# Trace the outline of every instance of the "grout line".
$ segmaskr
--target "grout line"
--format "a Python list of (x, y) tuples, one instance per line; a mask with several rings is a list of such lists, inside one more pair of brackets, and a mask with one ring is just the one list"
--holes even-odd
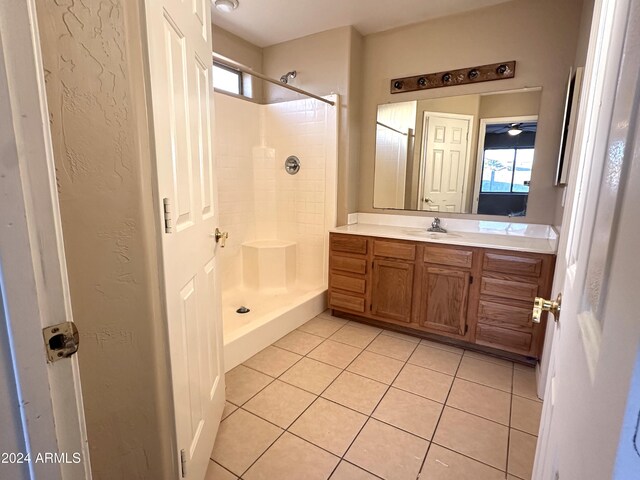
[[(321, 393), (321, 394), (316, 396), (316, 399), (307, 406), (291, 423), (286, 429), (283, 429), (282, 433), (269, 445), (266, 450), (256, 458), (248, 468), (244, 471), (240, 477), (240, 478), (247, 473), (248, 470), (252, 468), (259, 459), (282, 437), (285, 433), (289, 433), (299, 438), (302, 438), (297, 435), (296, 436), (293, 432), (289, 432), (289, 428), (311, 407), (311, 405), (315, 404), (318, 399), (335, 381), (353, 362), (364, 350), (360, 350), (362, 351), (344, 368), (343, 368), (341, 373), (335, 377), (332, 381)], [(339, 464), (342, 460), (344, 456), (344, 455), (340, 457), (339, 456), (339, 460), (329, 476), (329, 477), (334, 474), (333, 473)], [(321, 448), (305, 439), (301, 439), (306, 442), (319, 448)], [(371, 341), (370, 344), (379, 334), (380, 336), (380, 331)], [(337, 457), (338, 456), (330, 452), (332, 456), (333, 455)], [(298, 360), (299, 361), (303, 358), (307, 356), (305, 354), (305, 356)], [(263, 418), (256, 415), (257, 417), (262, 419)], [(264, 419), (263, 420), (268, 422), (268, 421), (269, 420)], [(287, 372), (286, 371), (281, 374), (282, 375)], [(279, 426), (278, 426), (278, 428), (283, 428)], [(348, 451), (348, 447), (345, 452)], [(325, 451), (327, 450), (323, 449), (321, 449)], [(344, 326), (340, 328), (342, 328), (345, 326), (343, 325)], [(270, 423), (272, 423), (273, 422), (269, 422)], [(335, 367), (338, 368), (340, 367)], [(366, 425), (366, 420), (365, 423)]]
[[(290, 434), (338, 458), (338, 461), (328, 478), (333, 475), (341, 462), (349, 463), (378, 478), (379, 476), (356, 464), (345, 459), (346, 455), (371, 419), (429, 443), (419, 470), (418, 479), (423, 472), (426, 460), (432, 444), (436, 444), (443, 448), (499, 471), (496, 467), (488, 464), (439, 444), (434, 441), (435, 436), (445, 409), (447, 407), (472, 415), (508, 428), (507, 459), (507, 469), (508, 467), (508, 451), (511, 432), (511, 419), (513, 399), (513, 385), (515, 374), (515, 364), (511, 361), (511, 392), (507, 392), (488, 385), (483, 384), (457, 376), (467, 349), (462, 349), (462, 355), (442, 348), (441, 351), (459, 355), (460, 357), (454, 376), (431, 368), (409, 363), (412, 356), (419, 346), (437, 348), (430, 345), (426, 345), (421, 342), (414, 343), (392, 335), (385, 335), (386, 330), (382, 329), (363, 347), (356, 346), (330, 338), (349, 324), (354, 328), (360, 328), (348, 321), (327, 337), (322, 336), (296, 329), (296, 331), (317, 337), (323, 340), (304, 355), (278, 346), (274, 342), (271, 346), (301, 356), (295, 362), (277, 377), (273, 377), (270, 375), (243, 364), (247, 368), (268, 376), (272, 380), (241, 405), (231, 404), (256, 417), (282, 430), (275, 440), (253, 462), (241, 475), (245, 475), (266, 452), (286, 433)], [(341, 456), (337, 455), (289, 430), (308, 409), (317, 402), (320, 398), (366, 417), (365, 421)], [(394, 388), (439, 404), (442, 408), (430, 439), (426, 439), (404, 429), (373, 417), (373, 415), (392, 387)], [(314, 400), (291, 422), (287, 428), (283, 428), (242, 407), (277, 380), (315, 396)], [(511, 395), (508, 426), (482, 416), (454, 407), (446, 405), (456, 378)], [(365, 414), (350, 407), (322, 396), (336, 381), (345, 372), (382, 384), (387, 387), (370, 414)], [(408, 391), (393, 385), (407, 364), (427, 370), (433, 371), (453, 378), (448, 393), (443, 403), (413, 392)], [(318, 394), (281, 380), (282, 376), (300, 362), (304, 357), (340, 370), (339, 374)], [(356, 372), (352, 372), (347, 369), (365, 352), (380, 355), (402, 363), (401, 367), (389, 384)], [(308, 356), (312, 352), (323, 344), (328, 340), (361, 350), (345, 367), (339, 367)], [(414, 346), (406, 360), (401, 360), (397, 358), (367, 349), (381, 334)], [(467, 357), (486, 363), (510, 368), (507, 366), (472, 356)], [(324, 312), (313, 318), (323, 317), (328, 320), (333, 320), (332, 316), (326, 316)], [(532, 399), (516, 395), (521, 398), (535, 402), (541, 403), (539, 399)], [(514, 429), (526, 434), (536, 436), (518, 429)], [(508, 475), (506, 468), (503, 474)], [(215, 463), (228, 470), (217, 462)], [(361, 330), (368, 330), (366, 327)], [(242, 476), (237, 477), (242, 480)]]
[(509, 457), (509, 453), (511, 438), (511, 424), (513, 408), (513, 386), (515, 378), (515, 368), (512, 371), (512, 380), (511, 395), (509, 407), (509, 427), (507, 439), (506, 463), (505, 467), (505, 471), (508, 476)]
[(449, 397), (458, 372), (462, 363), (462, 356), (461, 356), (448, 392), (443, 404), (443, 407), (441, 411), (432, 434), (432, 438), (428, 446), (423, 458), (418, 474), (417, 478), (421, 478), (420, 477), (424, 469), (426, 460), (431, 447), (434, 442), (438, 428), (446, 407), (447, 403)]
[[(346, 456), (359, 436), (372, 418), (377, 421), (380, 421), (372, 417), (375, 412), (380, 404), (387, 394), (391, 387), (406, 365), (408, 360), (411, 356), (419, 344), (415, 344), (414, 347), (406, 361), (403, 362), (403, 365), (395, 376), (390, 385), (389, 384), (377, 403), (376, 404), (369, 415), (367, 415), (367, 418), (350, 443), (341, 457), (339, 461), (343, 461), (345, 456)], [(334, 469), (330, 475), (329, 478), (334, 474), (336, 469), (340, 462), (339, 462)], [(355, 465), (366, 471), (368, 471), (359, 465)], [(375, 338), (378, 338), (382, 333), (381, 331)], [(353, 361), (344, 369), (349, 367)], [(415, 437), (425, 440), (420, 437)], [(410, 341), (405, 343), (411, 343)], [(375, 340), (374, 338), (371, 343)]]

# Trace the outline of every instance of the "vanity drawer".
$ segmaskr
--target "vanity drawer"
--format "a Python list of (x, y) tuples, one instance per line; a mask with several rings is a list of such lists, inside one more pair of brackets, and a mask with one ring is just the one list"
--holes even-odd
[(478, 311), (478, 321), (480, 323), (507, 327), (530, 332), (532, 327), (532, 307), (527, 308), (520, 306), (499, 303), (495, 301), (481, 298), (479, 302)]
[(487, 277), (483, 276), (481, 280), (480, 294), (494, 296), (505, 298), (532, 302), (538, 294), (539, 287), (538, 284), (502, 279)]
[(476, 330), (476, 343), (497, 348), (503, 349), (517, 353), (521, 353), (526, 354), (530, 352), (532, 341), (532, 334), (499, 327), (490, 325), (478, 324)]
[(377, 240), (374, 240), (373, 247), (373, 252), (375, 256), (400, 259), (414, 261), (416, 256), (416, 245), (412, 244)]
[(331, 255), (331, 266), (332, 270), (337, 270), (352, 273), (365, 275), (367, 271), (367, 261), (362, 258), (356, 258), (337, 255)]
[(364, 294), (366, 290), (366, 282), (364, 278), (354, 277), (332, 273), (330, 279), (331, 288), (352, 292), (360, 294)]
[(484, 254), (483, 267), (484, 270), (498, 272), (506, 274), (511, 274), (538, 277), (541, 275), (543, 259), (539, 257), (520, 256), (513, 254), (504, 254), (488, 252)]
[(473, 260), (473, 251), (441, 247), (425, 246), (423, 257), (423, 261), (427, 263), (438, 264), (466, 268), (471, 268)]
[(366, 255), (367, 251), (367, 238), (356, 236), (331, 234), (330, 239), (330, 249), (333, 251)]
[(365, 309), (365, 299), (361, 297), (334, 292), (332, 291), (329, 296), (329, 304), (331, 308), (339, 309), (340, 310), (344, 309), (356, 312), (364, 313)]

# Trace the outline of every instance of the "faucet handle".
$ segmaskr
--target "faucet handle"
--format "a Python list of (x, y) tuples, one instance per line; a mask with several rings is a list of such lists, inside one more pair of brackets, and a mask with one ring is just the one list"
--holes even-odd
[(432, 223), (432, 227), (434, 227), (435, 228), (440, 226), (441, 221), (439, 217), (435, 217)]

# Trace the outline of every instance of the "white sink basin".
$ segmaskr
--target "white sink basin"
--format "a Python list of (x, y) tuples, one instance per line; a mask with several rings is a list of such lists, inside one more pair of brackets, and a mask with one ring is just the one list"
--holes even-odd
[(423, 238), (438, 239), (456, 238), (460, 238), (462, 235), (454, 233), (449, 232), (445, 233), (439, 232), (430, 232), (425, 229), (403, 229), (404, 233), (414, 236)]

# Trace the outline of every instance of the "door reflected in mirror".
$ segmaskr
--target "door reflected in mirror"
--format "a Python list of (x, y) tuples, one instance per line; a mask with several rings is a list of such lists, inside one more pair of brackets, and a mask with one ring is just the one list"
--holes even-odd
[(531, 172), (534, 164), (537, 121), (541, 89), (524, 90), (420, 100), (380, 105), (377, 112), (374, 190), (374, 208), (417, 210), (452, 213), (474, 213), (490, 215), (524, 216), (531, 187)]

